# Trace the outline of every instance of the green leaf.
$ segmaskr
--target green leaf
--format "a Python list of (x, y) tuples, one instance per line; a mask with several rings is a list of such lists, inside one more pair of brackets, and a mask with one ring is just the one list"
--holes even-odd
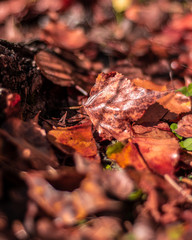
[(189, 96), (192, 96), (192, 83), (188, 85), (188, 92)]
[(133, 201), (137, 200), (141, 198), (143, 193), (141, 189), (137, 189), (137, 190), (132, 192), (128, 197), (128, 200)]
[(176, 92), (180, 92), (186, 96), (188, 96), (186, 97), (192, 96), (192, 83), (188, 85), (188, 87), (185, 86), (181, 88), (176, 90)]
[(172, 123), (170, 126), (171, 129), (174, 134), (176, 132), (174, 131), (178, 128), (176, 123)]
[(177, 131), (175, 131), (178, 127), (176, 123), (172, 123), (170, 126), (170, 128), (174, 134), (175, 134), (178, 139), (182, 140), (184, 138), (175, 132)]
[(112, 170), (112, 166), (109, 164), (107, 164), (104, 169), (107, 170)]
[(116, 153), (121, 152), (122, 148), (123, 150), (124, 144), (121, 142), (117, 142), (119, 141), (115, 142), (114, 144), (108, 146), (106, 152), (107, 157), (110, 157), (112, 153)]
[(184, 148), (189, 151), (192, 151), (192, 138), (188, 138), (183, 141), (179, 142), (180, 146), (183, 148)]
[(176, 90), (176, 92), (180, 92), (186, 96), (187, 96), (188, 92), (188, 88), (185, 86), (181, 88)]

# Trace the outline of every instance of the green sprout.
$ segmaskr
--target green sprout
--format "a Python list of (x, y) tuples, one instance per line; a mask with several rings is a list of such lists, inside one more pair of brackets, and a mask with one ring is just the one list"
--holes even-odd
[(181, 88), (176, 90), (176, 92), (180, 92), (186, 96), (188, 97), (192, 96), (192, 83), (188, 85), (188, 87), (185, 86)]
[(118, 142), (115, 142), (108, 146), (106, 152), (107, 157), (109, 157), (112, 155), (110, 154), (121, 152), (121, 151), (124, 147), (124, 144), (122, 142), (116, 141)]
[(192, 138), (188, 138), (184, 140), (179, 142), (180, 146), (185, 149), (189, 151), (192, 151)]
[(177, 131), (175, 131), (178, 127), (176, 123), (172, 123), (170, 126), (170, 128), (174, 134), (175, 134), (178, 139), (182, 140), (184, 138), (175, 132)]

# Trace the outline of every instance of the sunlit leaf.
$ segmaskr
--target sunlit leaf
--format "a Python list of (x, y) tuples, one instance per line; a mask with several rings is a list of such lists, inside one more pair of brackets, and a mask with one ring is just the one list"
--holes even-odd
[(179, 143), (182, 148), (184, 148), (189, 151), (192, 151), (192, 138), (188, 138), (186, 139), (183, 141), (182, 141)]
[[(142, 84), (141, 88), (138, 83), (138, 79), (136, 79), (136, 83), (128, 79), (121, 74), (116, 72), (112, 72), (107, 74), (103, 73), (99, 74), (96, 80), (96, 83), (93, 87), (91, 91), (90, 96), (87, 101), (84, 105), (85, 110), (101, 136), (109, 139), (113, 137), (120, 141), (132, 136), (132, 130), (130, 124), (131, 121), (136, 121), (142, 117), (147, 109), (159, 99), (168, 94), (170, 92), (164, 91), (158, 91), (149, 89), (144, 87)], [(145, 85), (148, 87), (148, 84)]]
[(185, 86), (181, 88), (176, 90), (176, 92), (180, 92), (186, 96), (189, 97), (187, 96), (192, 96), (192, 83), (188, 85), (188, 87)]
[[(92, 127), (90, 122), (87, 122), (80, 125), (76, 125), (71, 127), (59, 127), (56, 129), (49, 131), (48, 135), (48, 139), (55, 145), (59, 148), (64, 151), (67, 151), (67, 153), (71, 154), (76, 151), (77, 152), (83, 156), (90, 159), (94, 159), (94, 160), (99, 162), (100, 160), (99, 156), (97, 152), (97, 148), (92, 132)], [(68, 151), (66, 147), (67, 146), (69, 147)]]
[(176, 131), (178, 128), (177, 124), (176, 123), (172, 123), (170, 126), (170, 128), (174, 134), (178, 137), (178, 139), (182, 140), (182, 136), (180, 136), (180, 135), (176, 133)]

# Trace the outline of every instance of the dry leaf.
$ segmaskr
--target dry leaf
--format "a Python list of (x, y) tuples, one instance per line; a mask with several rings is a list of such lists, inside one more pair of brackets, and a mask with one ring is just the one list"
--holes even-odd
[(173, 135), (173, 133), (162, 130), (152, 127), (144, 127), (137, 125), (139, 126), (134, 126), (135, 136), (133, 139), (129, 140), (129, 143), (123, 148), (121, 152), (117, 153), (113, 153), (108, 157), (111, 159), (116, 160), (119, 165), (124, 168), (130, 165), (134, 166), (136, 169), (141, 170), (147, 168), (149, 168), (155, 172), (159, 174), (163, 175), (167, 173), (171, 175), (174, 173), (175, 167), (179, 159), (179, 145), (177, 141)]
[(191, 114), (184, 116), (178, 123), (177, 127), (179, 127), (175, 130), (176, 132), (176, 133), (186, 138), (192, 137), (192, 114)]
[(171, 175), (175, 172), (175, 167), (179, 159), (179, 147), (180, 149), (178, 142), (174, 137), (172, 138), (147, 138), (137, 137), (133, 139), (134, 143), (138, 144), (138, 148), (149, 168), (158, 173), (162, 175), (166, 174), (166, 173)]
[(103, 73), (99, 74), (97, 78), (96, 83), (91, 91), (90, 96), (84, 106), (85, 110), (101, 136), (104, 136), (105, 138), (109, 138), (113, 137), (119, 140), (123, 140), (132, 136), (131, 131), (130, 122), (136, 121), (142, 117), (148, 107), (156, 102), (160, 98), (168, 94), (168, 92), (164, 92), (156, 91), (137, 86), (134, 82), (124, 77), (121, 73), (112, 72), (107, 74)]
[(132, 141), (128, 141), (130, 142), (123, 148), (121, 152), (115, 153), (110, 154), (112, 155), (108, 155), (108, 159), (109, 158), (116, 161), (119, 165), (120, 167), (124, 168), (128, 166), (133, 166), (138, 170), (142, 170), (147, 168), (147, 167), (142, 158), (138, 152), (136, 147), (133, 143)]
[(68, 225), (72, 225), (83, 219), (88, 215), (96, 212), (113, 208), (118, 206), (115, 202), (107, 198), (104, 190), (98, 180), (98, 176), (96, 179), (94, 174), (88, 174), (81, 182), (80, 187), (71, 192), (65, 191), (61, 191), (57, 190), (42, 177), (40, 173), (34, 173), (25, 173), (22, 175), (27, 184), (29, 188), (29, 194), (30, 198), (38, 204), (45, 212), (49, 214), (55, 218), (55, 224), (58, 226)]
[(41, 39), (46, 41), (47, 42), (51, 45), (62, 48), (71, 49), (77, 49), (82, 47), (87, 43), (87, 39), (86, 36), (81, 28), (71, 29), (70, 29), (63, 23), (59, 21), (57, 22), (51, 21), (43, 30), (42, 34), (41, 35)]
[(177, 92), (177, 93), (172, 92), (167, 95), (162, 97), (162, 98), (157, 100), (157, 102), (163, 106), (163, 107), (167, 109), (171, 112), (178, 114), (191, 111), (191, 102), (190, 97), (187, 97), (181, 93)]
[(61, 86), (67, 86), (69, 87), (74, 85), (74, 81), (72, 80), (71, 73), (72, 72), (71, 65), (65, 61), (63, 61), (56, 56), (50, 53), (43, 51), (41, 51), (35, 55), (35, 60), (43, 75), (48, 79), (52, 81), (52, 82)]
[[(61, 56), (49, 52), (43, 51), (38, 52), (35, 56), (35, 60), (37, 65), (40, 69), (42, 74), (53, 83), (62, 87), (70, 87), (74, 86), (78, 90), (85, 95), (87, 95), (87, 93), (93, 85), (95, 80), (94, 81), (94, 76), (95, 74), (90, 71), (90, 65), (86, 58), (85, 60), (80, 59), (71, 52), (68, 52), (67, 50), (63, 52), (64, 58), (61, 58)], [(88, 69), (89, 71), (86, 70)]]
[(76, 125), (71, 127), (67, 127), (63, 128), (64, 127), (58, 127), (57, 129), (49, 131), (48, 135), (48, 139), (55, 145), (62, 150), (66, 150), (65, 146), (69, 146), (71, 148), (68, 153), (72, 153), (75, 151), (79, 153), (81, 155), (86, 158), (91, 159), (97, 162), (101, 161), (100, 160), (97, 150), (96, 144), (92, 133), (92, 127), (90, 122), (87, 122), (80, 125)]

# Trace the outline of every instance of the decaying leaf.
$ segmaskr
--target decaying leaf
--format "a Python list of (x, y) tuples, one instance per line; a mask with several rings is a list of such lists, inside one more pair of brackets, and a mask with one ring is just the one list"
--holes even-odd
[(99, 162), (100, 160), (99, 156), (97, 152), (97, 149), (95, 141), (93, 137), (92, 131), (92, 127), (90, 122), (87, 122), (80, 125), (76, 125), (71, 127), (67, 127), (63, 128), (64, 127), (58, 127), (57, 129), (49, 131), (48, 135), (48, 139), (55, 145), (59, 148), (64, 151), (65, 150), (66, 152), (66, 146), (69, 146), (71, 149), (67, 152), (70, 153), (77, 152), (84, 157)]
[(107, 138), (111, 138), (113, 137), (121, 141), (132, 136), (131, 122), (136, 121), (142, 117), (148, 108), (156, 102), (160, 103), (163, 107), (168, 109), (168, 110), (177, 114), (190, 111), (191, 107), (190, 99), (180, 93), (176, 93), (168, 91), (167, 92), (165, 87), (156, 85), (145, 80), (137, 79), (130, 80), (126, 78), (121, 74), (116, 72), (112, 72), (108, 74), (102, 73), (97, 77), (96, 83), (91, 90), (90, 96), (84, 106), (85, 110), (101, 136)]
[(119, 73), (113, 72), (107, 74), (101, 73), (97, 78), (95, 86), (92, 88), (89, 99), (87, 101), (84, 106), (85, 110), (89, 116), (99, 133), (107, 138), (115, 137), (116, 139), (121, 140), (131, 137), (131, 131), (130, 122), (135, 121), (141, 118), (145, 112), (148, 107), (156, 102), (161, 97), (168, 94), (168, 92), (164, 92), (156, 91), (137, 86), (134, 82), (129, 80)]
[(184, 138), (188, 138), (192, 137), (192, 114), (190, 114), (185, 116), (178, 122), (177, 129), (174, 131), (181, 136), (186, 137)]
[(48, 79), (61, 86), (69, 87), (74, 85), (74, 81), (72, 79), (70, 75), (72, 70), (70, 64), (65, 61), (63, 61), (50, 53), (43, 51), (41, 51), (35, 55), (35, 60), (38, 66), (41, 70), (42, 74)]
[[(70, 87), (74, 86), (78, 90), (85, 95), (87, 95), (87, 93), (93, 85), (94, 83), (94, 73), (92, 77), (92, 74), (90, 72), (90, 66), (89, 62), (86, 58), (85, 61), (80, 60), (79, 58), (72, 53), (66, 50), (63, 54), (65, 58), (61, 58), (56, 54), (44, 51), (42, 51), (38, 52), (35, 56), (35, 60), (37, 65), (40, 69), (42, 74), (49, 80), (55, 84), (60, 86), (63, 87)], [(88, 73), (87, 69), (88, 67), (89, 71)]]
[(107, 155), (109, 158), (114, 160), (123, 168), (130, 165), (134, 166), (136, 169), (141, 170), (145, 169), (146, 167), (145, 163), (144, 163), (142, 158), (138, 152), (136, 147), (135, 146), (131, 140), (122, 150), (121, 152), (115, 153), (114, 153)]

